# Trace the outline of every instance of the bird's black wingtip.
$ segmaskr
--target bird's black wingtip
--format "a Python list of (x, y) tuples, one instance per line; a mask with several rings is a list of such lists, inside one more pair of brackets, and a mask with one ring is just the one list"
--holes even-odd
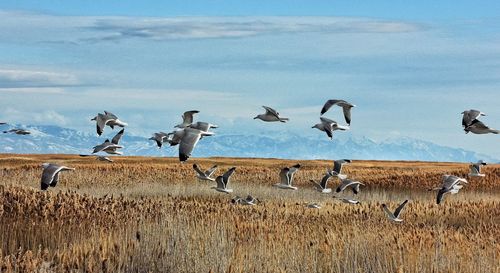
[(184, 162), (188, 160), (189, 158), (189, 156), (184, 154), (179, 154), (179, 160), (182, 162)]
[(46, 189), (50, 186), (49, 185), (42, 183), (41, 184), (41, 190), (43, 191), (48, 190)]

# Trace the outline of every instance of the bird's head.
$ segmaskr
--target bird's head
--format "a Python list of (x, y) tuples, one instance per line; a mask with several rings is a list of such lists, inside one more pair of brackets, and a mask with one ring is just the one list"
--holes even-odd
[(49, 163), (44, 163), (40, 166), (44, 169), (46, 168), (51, 164)]

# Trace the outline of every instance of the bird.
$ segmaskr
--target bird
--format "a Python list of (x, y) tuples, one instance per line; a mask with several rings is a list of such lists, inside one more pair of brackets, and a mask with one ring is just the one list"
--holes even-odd
[(190, 129), (191, 128), (197, 129), (202, 131), (207, 132), (211, 129), (215, 129), (219, 127), (218, 126), (214, 124), (212, 124), (205, 122), (197, 122), (189, 125)]
[(78, 156), (84, 157), (95, 156), (96, 158), (96, 160), (110, 162), (110, 163), (114, 161), (113, 160), (106, 156), (96, 155), (89, 155), (85, 154), (81, 154)]
[(464, 130), (466, 134), (470, 132), (474, 133), (475, 134), (489, 134), (487, 133), (499, 134), (500, 132), (499, 130), (493, 129), (489, 127), (482, 122), (476, 119), (477, 120), (472, 121), (472, 123), (464, 128)]
[(8, 123), (4, 122), (0, 122), (0, 125), (6, 125)]
[(333, 168), (330, 172), (332, 176), (337, 177), (341, 179), (346, 179), (348, 175), (342, 174), (342, 168), (344, 164), (350, 163), (353, 162), (349, 159), (342, 159), (340, 160), (334, 160), (334, 164)]
[(21, 129), (9, 129), (11, 130), (3, 131), (3, 133), (13, 133), (19, 135), (27, 135), (31, 134), (31, 132), (27, 130)]
[(321, 123), (316, 124), (311, 128), (315, 128), (321, 131), (325, 132), (330, 139), (333, 139), (333, 132), (336, 130), (349, 130), (349, 127), (342, 126), (337, 124), (337, 122), (324, 117), (320, 117)]
[(333, 198), (337, 199), (345, 203), (352, 204), (360, 204), (360, 201), (353, 199), (345, 198), (334, 196), (333, 197)]
[(108, 138), (101, 144), (93, 147), (93, 154), (96, 153), (103, 151), (109, 154), (115, 154), (120, 155), (124, 153), (117, 151), (117, 149), (120, 149), (124, 147), (118, 144), (124, 132), (124, 129), (123, 129), (115, 135), (110, 142)]
[(176, 130), (167, 134), (167, 138), (165, 139), (164, 137), (163, 141), (166, 142), (167, 142), (171, 145), (169, 146), (175, 146), (181, 143), (182, 137), (184, 134), (184, 129), (180, 129), (182, 130)]
[(401, 212), (405, 206), (409, 201), (410, 200), (405, 200), (399, 205), (393, 213), (390, 211), (389, 210), (386, 204), (383, 204), (381, 205), (384, 211), (387, 215), (390, 220), (396, 222), (402, 222), (403, 220), (399, 218)]
[(309, 203), (305, 206), (308, 208), (320, 209), (321, 207), (321, 205), (317, 203), (313, 202), (315, 203)]
[(289, 118), (284, 118), (280, 117), (278, 112), (272, 108), (271, 108), (267, 106), (262, 106), (266, 111), (264, 114), (260, 114), (253, 118), (255, 119), (259, 119), (266, 122), (275, 122), (277, 121), (285, 123), (285, 122), (289, 120)]
[(232, 167), (221, 176), (219, 176), (214, 180), (217, 182), (217, 186), (211, 188), (214, 189), (217, 191), (225, 193), (230, 193), (234, 190), (227, 188), (230, 180), (231, 175), (233, 174), (236, 169), (236, 167)]
[(331, 99), (326, 102), (323, 107), (321, 111), (321, 115), (322, 115), (328, 111), (333, 105), (337, 105), (343, 108), (343, 112), (346, 123), (350, 126), (351, 120), (351, 108), (356, 106), (344, 100), (339, 100)]
[(197, 164), (193, 164), (193, 168), (197, 173), (197, 178), (201, 180), (215, 181), (215, 179), (211, 177), (215, 172), (216, 171), (218, 166), (216, 165), (215, 165), (211, 168), (203, 172), (199, 167)]
[(463, 116), (462, 121), (462, 125), (464, 128), (470, 126), (474, 120), (478, 119), (481, 116), (486, 116), (486, 114), (478, 110), (470, 109), (471, 110), (466, 110), (461, 113)]
[(197, 110), (190, 110), (192, 111), (187, 111), (183, 113), (182, 117), (183, 121), (182, 123), (175, 126), (175, 128), (185, 128), (192, 124), (194, 119), (193, 115), (199, 113), (199, 111)]
[(54, 187), (57, 185), (59, 178), (59, 173), (62, 171), (76, 170), (74, 168), (70, 168), (65, 166), (61, 166), (56, 164), (50, 163), (43, 163), (42, 166), (43, 170), (41, 180), (41, 189), (42, 191), (47, 190), (48, 187)]
[(354, 194), (358, 194), (360, 191), (360, 185), (363, 185), (364, 187), (364, 184), (358, 181), (356, 181), (348, 179), (341, 179), (341, 184), (337, 187), (336, 192), (338, 193), (343, 191), (348, 187), (350, 187), (352, 190)]
[(482, 173), (481, 172), (481, 166), (487, 165), (487, 163), (482, 160), (480, 160), (476, 163), (471, 163), (470, 168), (470, 172), (468, 175), (471, 177), (483, 177), (486, 175)]
[(96, 121), (96, 129), (98, 136), (102, 135), (105, 126), (110, 126), (113, 130), (115, 126), (123, 127), (128, 126), (128, 124), (119, 120), (117, 116), (110, 112), (104, 111), (104, 114), (98, 113), (96, 117), (92, 118), (91, 121)]
[(431, 189), (429, 189), (429, 191), (436, 190), (438, 190), (437, 198), (435, 203), (440, 204), (441, 203), (444, 197), (444, 195), (449, 193), (452, 194), (457, 194), (461, 188), (462, 188), (464, 183), (466, 184), (468, 183), (466, 179), (462, 178), (452, 175), (444, 175), (443, 178), (442, 186)]
[(183, 131), (182, 136), (180, 140), (179, 151), (179, 158), (180, 162), (184, 162), (188, 160), (192, 153), (196, 145), (202, 136), (210, 136), (214, 134), (213, 132), (206, 132), (196, 129), (188, 127), (187, 127), (183, 129)]
[(164, 140), (164, 138), (168, 138), (168, 134), (163, 132), (157, 132), (159, 133), (154, 133), (152, 137), (149, 138), (149, 140), (154, 140), (159, 148), (161, 148)]
[(311, 179), (310, 182), (314, 185), (316, 190), (322, 193), (331, 193), (332, 191), (332, 189), (331, 188), (327, 188), (327, 184), (328, 180), (332, 177), (331, 173), (327, 171), (327, 172), (323, 177), (320, 182), (321, 183), (318, 183)]
[(242, 198), (238, 196), (236, 196), (230, 201), (234, 204), (251, 205), (256, 205), (256, 204), (259, 200), (250, 195), (249, 194), (246, 198)]
[(279, 175), (280, 177), (280, 183), (274, 184), (274, 186), (283, 189), (288, 189), (297, 190), (298, 188), (294, 186), (292, 186), (294, 175), (300, 168), (302, 166), (299, 164), (297, 164), (289, 168), (287, 167), (286, 167), (282, 169)]

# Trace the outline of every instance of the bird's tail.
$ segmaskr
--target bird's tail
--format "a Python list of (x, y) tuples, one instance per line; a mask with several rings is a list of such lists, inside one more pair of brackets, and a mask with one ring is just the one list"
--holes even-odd
[(284, 122), (289, 121), (289, 118), (280, 118), (280, 122), (286, 123)]
[(500, 132), (500, 130), (491, 130), (491, 133), (495, 134), (499, 134)]

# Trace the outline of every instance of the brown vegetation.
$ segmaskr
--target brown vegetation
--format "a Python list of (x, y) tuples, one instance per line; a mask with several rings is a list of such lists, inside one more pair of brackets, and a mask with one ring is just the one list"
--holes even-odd
[[(468, 164), (416, 162), (389, 162), (359, 161), (345, 167), (345, 173), (367, 184), (358, 197), (363, 203), (359, 205), (348, 205), (314, 191), (307, 180), (320, 178), (331, 161), (302, 161), (303, 168), (296, 175), (298, 191), (279, 190), (270, 186), (276, 182), (279, 168), (297, 163), (293, 161), (266, 159), (192, 159), (205, 168), (218, 163), (220, 175), (228, 166), (238, 166), (230, 185), (240, 197), (250, 192), (263, 202), (256, 206), (234, 206), (229, 202), (232, 196), (210, 190), (211, 183), (196, 181), (191, 164), (181, 164), (170, 158), (118, 157), (113, 164), (68, 155), (2, 155), (0, 162), (0, 272), (420, 272), (500, 272), (500, 167), (495, 165), (485, 167), (486, 178), (472, 180), (459, 194), (447, 197), (442, 205), (435, 205), (435, 193), (426, 192), (427, 187), (439, 185), (443, 174), (448, 173), (465, 177), (468, 172)], [(40, 166), (41, 162), (58, 162), (76, 168), (76, 172), (62, 173), (58, 187), (47, 192), (39, 192)], [(411, 200), (402, 215), (404, 223), (391, 223), (380, 209), (381, 202), (393, 208), (406, 197)], [(324, 208), (317, 210), (305, 208), (304, 202), (320, 202)], [(331, 181), (333, 189), (338, 181)]]

